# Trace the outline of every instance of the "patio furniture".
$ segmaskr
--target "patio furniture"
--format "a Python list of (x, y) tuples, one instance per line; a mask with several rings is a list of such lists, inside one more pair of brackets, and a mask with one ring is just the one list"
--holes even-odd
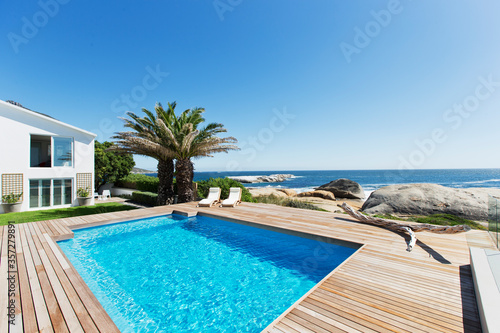
[(222, 201), (222, 203), (220, 207), (234, 207), (241, 203), (241, 199), (242, 189), (238, 187), (231, 187), (230, 190), (228, 198)]
[(101, 196), (102, 200), (107, 200), (109, 196), (110, 199), (111, 197), (111, 195), (110, 190), (104, 190), (103, 189), (102, 194)]
[(197, 207), (210, 207), (220, 202), (220, 199), (221, 189), (217, 187), (211, 187), (208, 194), (207, 198), (203, 199), (198, 203)]

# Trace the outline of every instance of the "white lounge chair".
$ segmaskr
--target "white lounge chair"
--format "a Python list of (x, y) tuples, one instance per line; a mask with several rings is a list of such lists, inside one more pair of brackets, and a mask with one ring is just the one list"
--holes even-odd
[(211, 187), (208, 194), (207, 198), (203, 199), (198, 203), (197, 207), (210, 207), (220, 202), (220, 198), (221, 190), (219, 187)]
[(111, 194), (110, 190), (103, 190), (102, 193), (102, 200), (107, 200), (109, 196), (110, 199), (111, 198)]
[(242, 189), (238, 187), (231, 187), (230, 189), (228, 198), (222, 201), (222, 203), (220, 207), (234, 207), (240, 203), (241, 203), (241, 199)]

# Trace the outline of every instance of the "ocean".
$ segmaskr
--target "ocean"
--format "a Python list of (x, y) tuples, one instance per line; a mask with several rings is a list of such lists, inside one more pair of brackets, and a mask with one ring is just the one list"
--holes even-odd
[[(295, 189), (298, 193), (308, 191), (334, 180), (341, 178), (346, 178), (354, 181), (360, 184), (363, 188), (367, 198), (374, 190), (388, 185), (414, 183), (433, 183), (449, 187), (459, 188), (478, 187), (500, 188), (500, 169), (441, 169), (439, 170), (345, 170), (317, 171), (295, 171), (291, 170), (275, 171), (219, 172), (195, 172), (194, 179), (196, 181), (211, 178), (223, 178), (227, 176), (249, 176), (279, 174), (293, 174), (294, 176), (283, 182), (277, 183), (267, 183), (243, 184), (247, 187), (274, 187)], [(157, 174), (147, 174), (155, 176)]]

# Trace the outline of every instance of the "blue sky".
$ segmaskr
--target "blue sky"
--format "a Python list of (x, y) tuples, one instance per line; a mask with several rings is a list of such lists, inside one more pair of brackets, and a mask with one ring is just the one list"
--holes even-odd
[[(99, 1), (58, 0), (24, 1), (5, 0), (0, 3), (0, 99), (17, 101), (27, 107), (98, 134), (98, 141), (108, 140), (113, 133), (124, 129), (120, 117), (126, 110), (141, 114), (141, 108), (153, 109), (156, 102), (177, 102), (179, 111), (197, 106), (206, 108), (206, 121), (223, 123), (231, 136), (238, 138), (241, 151), (195, 160), (195, 169), (201, 171), (261, 170), (319, 170), (425, 168), (497, 168), (500, 164), (498, 149), (500, 114), (500, 22), (497, 17), (500, 10), (499, 1), (340, 1), (252, 0), (181, 1), (163, 0), (105, 2)], [(155, 160), (136, 157), (137, 167), (156, 169)]]

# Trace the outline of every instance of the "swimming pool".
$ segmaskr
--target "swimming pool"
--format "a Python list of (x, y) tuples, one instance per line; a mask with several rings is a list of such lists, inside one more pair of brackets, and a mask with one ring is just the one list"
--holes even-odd
[(169, 215), (98, 227), (76, 230), (74, 238), (58, 243), (84, 280), (122, 332), (259, 332), (263, 329), (336, 267), (356, 251), (357, 246), (346, 247), (328, 242), (304, 238), (203, 216), (189, 217)]

